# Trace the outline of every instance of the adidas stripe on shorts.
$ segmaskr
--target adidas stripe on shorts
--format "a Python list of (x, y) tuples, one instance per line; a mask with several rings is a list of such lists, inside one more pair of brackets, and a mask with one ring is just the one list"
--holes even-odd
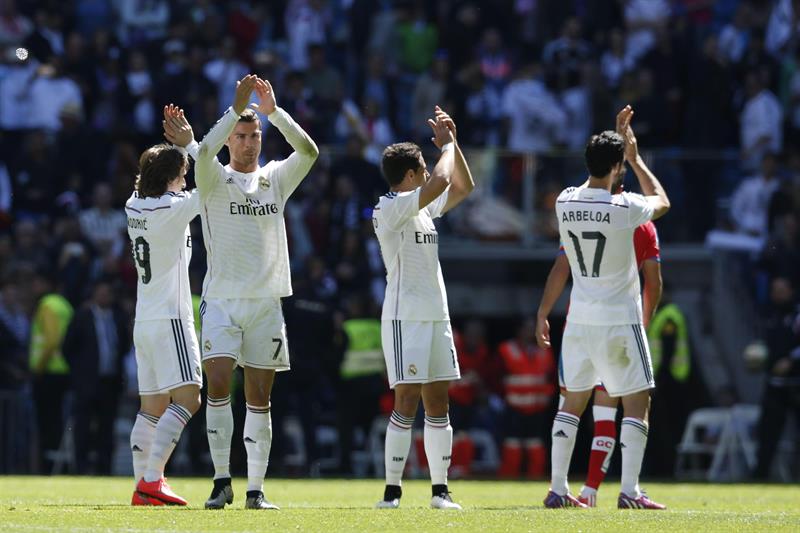
[(460, 372), (450, 321), (383, 320), (381, 326), (382, 344), (390, 387), (394, 388), (396, 384), (415, 383), (428, 383), (438, 381), (448, 381), (460, 379)]
[(163, 394), (180, 386), (191, 384), (202, 386), (202, 375), (199, 348), (193, 321), (178, 319), (160, 319), (135, 322), (133, 336), (134, 340), (139, 392), (142, 395)]
[(608, 326), (587, 325), (568, 322), (563, 334), (562, 347), (561, 368), (564, 384), (568, 391), (583, 391), (593, 389), (600, 379), (611, 397), (618, 397), (654, 388), (655, 385), (649, 348), (643, 326), (639, 324)]

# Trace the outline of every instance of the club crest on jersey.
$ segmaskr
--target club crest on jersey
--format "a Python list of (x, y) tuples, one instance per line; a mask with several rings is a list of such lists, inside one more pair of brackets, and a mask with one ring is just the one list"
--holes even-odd
[(233, 184), (233, 178), (229, 176), (229, 177), (226, 178), (225, 183), (228, 184)]
[(408, 371), (410, 375), (415, 376), (417, 373), (417, 369), (416, 365), (412, 364), (410, 364), (408, 368)]
[(210, 340), (205, 340), (204, 345), (204, 350), (207, 352), (211, 350), (212, 346)]
[(259, 178), (259, 187), (261, 190), (265, 190), (269, 188), (271, 184), (269, 179), (263, 176), (262, 176), (260, 177)]

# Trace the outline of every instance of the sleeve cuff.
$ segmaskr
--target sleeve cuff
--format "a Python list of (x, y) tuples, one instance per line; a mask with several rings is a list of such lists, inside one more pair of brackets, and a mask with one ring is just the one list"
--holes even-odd
[(196, 161), (199, 149), (199, 144), (195, 139), (190, 144), (185, 147), (184, 151)]

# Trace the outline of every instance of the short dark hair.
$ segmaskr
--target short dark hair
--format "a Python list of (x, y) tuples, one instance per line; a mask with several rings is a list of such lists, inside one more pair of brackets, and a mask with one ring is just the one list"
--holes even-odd
[(587, 144), (585, 151), (585, 162), (590, 175), (597, 178), (601, 178), (609, 174), (614, 166), (620, 163), (624, 160), (624, 141), (621, 135), (611, 130), (607, 130), (599, 134), (592, 136)]
[(179, 149), (166, 143), (162, 143), (151, 147), (143, 152), (139, 160), (139, 174), (136, 179), (135, 188), (140, 197), (159, 197), (166, 193), (169, 183), (179, 176), (184, 167), (189, 164), (187, 158)]
[(248, 107), (241, 113), (239, 117), (238, 122), (257, 122), (260, 128), (261, 124), (260, 119), (256, 113), (253, 109)]
[(408, 170), (417, 171), (420, 167), (419, 159), (421, 155), (421, 150), (419, 146), (414, 143), (408, 142), (403, 142), (390, 145), (385, 148), (382, 155), (381, 166), (381, 170), (384, 177), (391, 187), (395, 186), (401, 183)]

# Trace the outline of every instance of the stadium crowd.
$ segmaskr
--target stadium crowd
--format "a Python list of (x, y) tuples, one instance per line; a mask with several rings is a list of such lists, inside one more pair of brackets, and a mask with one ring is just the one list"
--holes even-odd
[[(795, 0), (574, 0), (562, 2), (449, 0), (431, 2), (396, 0), (307, 0), (226, 2), (209, 0), (0, 0), (0, 388), (29, 393), (42, 451), (58, 448), (65, 424), (58, 407), (69, 390), (77, 450), (97, 447), (95, 464), (77, 464), (79, 472), (110, 472), (111, 435), (120, 400), (132, 392), (130, 343), (136, 279), (122, 206), (130, 194), (141, 150), (161, 140), (161, 106), (171, 102), (183, 107), (199, 138), (230, 103), (235, 82), (250, 71), (272, 82), (279, 102), (326, 151), (286, 208), (296, 295), (285, 303), (294, 370), (275, 389), (275, 427), (286, 412), (298, 414), (311, 460), (320, 454), (311, 436), (319, 422), (339, 427), (344, 450), (356, 425), (366, 430), (375, 414), (389, 411), (380, 366), (351, 367), (348, 352), (381, 348), (361, 341), (377, 328), (385, 273), (369, 211), (385, 187), (377, 163), (384, 145), (406, 138), (429, 145), (426, 118), (436, 103), (456, 116), (463, 146), (545, 154), (581, 150), (590, 133), (610, 126), (622, 102), (634, 106), (640, 145), (682, 153), (736, 153), (735, 163), (720, 170), (713, 159), (695, 157), (666, 179), (681, 200), (694, 233), (666, 232), (666, 239), (698, 239), (717, 224), (735, 233), (764, 240), (752, 284), (767, 317), (779, 312), (796, 317), (800, 200), (800, 3)], [(464, 381), (453, 388), (453, 427), (485, 427), (502, 443), (505, 429), (493, 414), (514, 409), (504, 400), (504, 343), (480, 321), (454, 312)], [(538, 179), (547, 191), (583, 177), (563, 174), (559, 157), (543, 157)], [(202, 233), (195, 221), (191, 275), (197, 293), (206, 267)], [(535, 392), (556, 401), (554, 355), (536, 352), (553, 387)], [(288, 150), (274, 129), (266, 130), (264, 155), (271, 158)], [(728, 221), (716, 220), (713, 208), (718, 193), (733, 194)], [(534, 350), (533, 326), (524, 320), (516, 342), (524, 350)], [(470, 448), (455, 439), (454, 464), (468, 471)], [(783, 377), (800, 375), (799, 358), (768, 370)], [(513, 162), (493, 180), (515, 184), (521, 170)], [(798, 346), (798, 332), (791, 329), (776, 333), (787, 346)], [(288, 444), (277, 439), (273, 452), (277, 465)], [(203, 449), (202, 421), (193, 423), (201, 432), (192, 448)], [(42, 454), (38, 467), (49, 472), (49, 459)]]

